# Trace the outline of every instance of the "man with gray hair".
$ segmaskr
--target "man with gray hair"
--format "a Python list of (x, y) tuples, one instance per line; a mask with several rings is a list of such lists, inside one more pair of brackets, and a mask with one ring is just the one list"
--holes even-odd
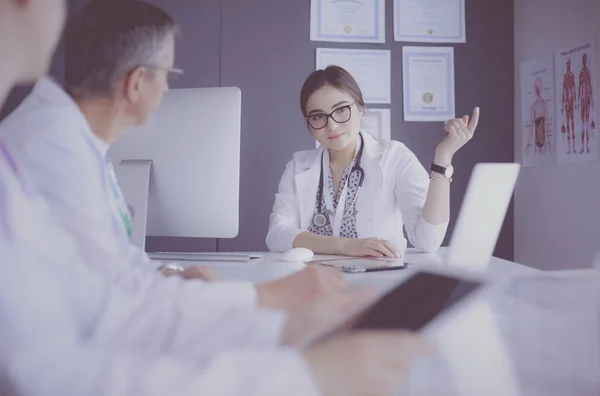
[[(190, 327), (194, 315), (186, 315), (170, 301), (143, 299), (134, 293), (125, 293), (110, 287), (85, 267), (71, 265), (80, 259), (73, 249), (73, 241), (51, 218), (48, 208), (9, 151), (0, 139), (0, 250), (2, 260), (0, 282), (0, 395), (83, 395), (217, 395), (226, 396), (249, 395), (346, 395), (383, 394), (402, 377), (407, 365), (420, 348), (418, 339), (400, 332), (363, 332), (359, 334), (338, 336), (302, 351), (280, 348), (250, 349), (231, 344), (228, 351), (214, 354), (206, 365), (202, 365), (193, 352), (201, 345), (213, 343), (213, 339), (205, 340)], [(61, 30), (65, 13), (65, 0), (0, 0), (0, 106), (14, 84), (29, 82), (46, 71)], [(154, 306), (153, 315), (144, 310), (143, 305)], [(114, 317), (111, 325), (105, 320), (108, 315)], [(111, 330), (117, 334), (107, 338)]]
[(159, 104), (168, 88), (169, 75), (181, 73), (174, 65), (175, 39), (178, 27), (174, 20), (163, 10), (142, 1), (115, 2), (94, 0), (75, 18), (70, 21), (66, 33), (66, 83), (64, 89), (47, 77), (38, 80), (30, 96), (0, 125), (0, 135), (51, 207), (58, 221), (74, 239), (90, 269), (123, 290), (177, 299), (182, 305), (193, 305), (206, 311), (208, 301), (217, 301), (223, 305), (280, 309), (291, 312), (319, 298), (347, 290), (339, 271), (311, 267), (283, 279), (256, 285), (246, 282), (188, 282), (185, 278), (199, 278), (207, 280), (205, 272), (193, 267), (181, 273), (178, 280), (166, 279), (143, 251), (130, 243), (129, 213), (107, 153), (110, 145), (131, 128), (144, 123)]

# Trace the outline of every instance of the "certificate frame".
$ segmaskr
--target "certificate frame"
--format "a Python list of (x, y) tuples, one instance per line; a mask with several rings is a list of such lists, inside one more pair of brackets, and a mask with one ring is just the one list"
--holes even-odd
[[(455, 117), (455, 93), (454, 70), (454, 54), (453, 47), (409, 47), (405, 46), (403, 49), (402, 69), (403, 73), (403, 95), (404, 121), (416, 121), (420, 122), (435, 121), (446, 121)], [(447, 111), (423, 110), (415, 110), (411, 109), (411, 95), (413, 87), (412, 77), (410, 73), (410, 62), (414, 57), (427, 58), (443, 58), (446, 62), (447, 67), (445, 72), (446, 96)]]
[(402, 33), (401, 30), (400, 15), (401, 11), (400, 2), (406, 1), (408, 0), (394, 0), (393, 21), (394, 19), (394, 41), (403, 42), (443, 43), (466, 43), (465, 3), (465, 0), (457, 0), (457, 4), (459, 8), (459, 18), (457, 22), (459, 25), (459, 31), (458, 35), (452, 35), (448, 36), (440, 35), (412, 34)]
[[(365, 0), (362, 2), (367, 2), (372, 1), (374, 9), (373, 11), (374, 17), (373, 23), (374, 31), (372, 35), (348, 34), (332, 34), (325, 31), (325, 23), (323, 3), (330, 0), (310, 0), (310, 41), (341, 42), (366, 43), (385, 43), (385, 0)], [(354, 2), (357, 0), (338, 0), (341, 2), (345, 1)]]
[(391, 108), (365, 108), (365, 113), (362, 117), (370, 117), (376, 119), (377, 125), (377, 131), (371, 131), (367, 130), (364, 120), (361, 126), (363, 130), (371, 135), (378, 140), (382, 140), (387, 141), (391, 140)]
[[(365, 103), (380, 104), (391, 104), (391, 50), (359, 49), (316, 48), (316, 69), (323, 69), (330, 65), (337, 65), (347, 70), (357, 81), (362, 91)], [(348, 62), (352, 62), (359, 57), (370, 57), (374, 60), (381, 63), (377, 66), (384, 69), (383, 76), (375, 70), (370, 71), (376, 74), (369, 77), (374, 80), (381, 78), (383, 82), (378, 84), (380, 89), (379, 91), (365, 83), (354, 73), (352, 65), (348, 66)], [(343, 62), (328, 62), (326, 57), (339, 58)]]

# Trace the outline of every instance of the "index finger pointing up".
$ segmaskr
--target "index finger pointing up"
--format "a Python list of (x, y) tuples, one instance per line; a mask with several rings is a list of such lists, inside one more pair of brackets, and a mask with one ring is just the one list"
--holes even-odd
[(479, 107), (475, 107), (475, 110), (474, 108), (470, 123), (468, 124), (468, 128), (471, 133), (473, 133), (477, 127), (479, 119), (480, 110)]

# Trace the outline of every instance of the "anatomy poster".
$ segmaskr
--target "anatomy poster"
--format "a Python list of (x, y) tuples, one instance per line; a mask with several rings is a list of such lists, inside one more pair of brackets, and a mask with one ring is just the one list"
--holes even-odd
[(553, 57), (551, 56), (531, 60), (521, 63), (520, 68), (521, 94), (521, 121), (520, 128), (522, 137), (521, 141), (522, 149), (523, 167), (543, 166), (554, 163), (554, 84)]
[(596, 56), (595, 43), (593, 39), (583, 43), (559, 50), (555, 52), (555, 116), (557, 124), (556, 153), (557, 163), (569, 163), (598, 161), (598, 142), (597, 123), (598, 119), (597, 114)]

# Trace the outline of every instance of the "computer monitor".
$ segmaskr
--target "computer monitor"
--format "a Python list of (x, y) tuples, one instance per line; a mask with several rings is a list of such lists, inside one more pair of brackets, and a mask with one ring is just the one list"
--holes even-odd
[[(222, 238), (232, 238), (238, 235), (239, 207), (240, 141), (241, 117), (241, 91), (234, 87), (175, 89), (167, 92), (158, 108), (145, 125), (138, 127), (127, 133), (112, 146), (109, 153), (126, 200), (133, 215), (133, 230), (132, 243), (144, 249), (145, 236)], [(146, 221), (146, 203), (147, 207), (147, 226)]]

